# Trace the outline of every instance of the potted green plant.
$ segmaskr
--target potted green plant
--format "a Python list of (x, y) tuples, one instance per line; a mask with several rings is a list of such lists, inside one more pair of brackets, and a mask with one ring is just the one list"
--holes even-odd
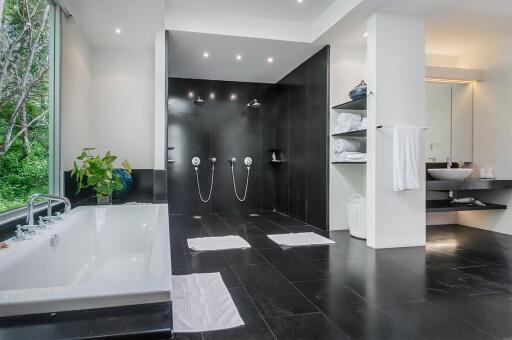
[[(76, 178), (78, 187), (77, 194), (84, 188), (90, 187), (96, 192), (97, 204), (111, 204), (112, 200), (112, 193), (116, 190), (124, 189), (121, 179), (114, 172), (114, 166), (117, 156), (113, 155), (108, 150), (104, 156), (91, 154), (96, 148), (84, 148), (73, 165), (71, 176)], [(131, 174), (131, 167), (128, 161), (124, 160), (121, 166)]]

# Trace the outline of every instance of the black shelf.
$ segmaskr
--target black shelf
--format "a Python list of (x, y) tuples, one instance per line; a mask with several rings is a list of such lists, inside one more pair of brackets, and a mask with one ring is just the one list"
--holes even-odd
[(331, 108), (338, 110), (338, 109), (353, 110), (366, 110), (367, 108), (367, 98), (366, 96), (361, 98), (337, 105)]
[(341, 133), (332, 134), (331, 136), (334, 137), (366, 137), (367, 135), (367, 130), (365, 129), (361, 130), (359, 130)]
[(284, 163), (286, 161), (282, 160), (272, 160), (270, 161), (269, 162), (269, 163), (276, 164)]
[(488, 203), (484, 202), (487, 206), (473, 206), (462, 204), (450, 204), (451, 200), (427, 200), (426, 205), (427, 209), (425, 210), (428, 212), (440, 212), (461, 211), (465, 211), (488, 210), (503, 210), (507, 209), (507, 205)]
[(332, 164), (366, 164), (366, 162), (340, 162), (333, 161), (333, 162), (330, 163)]

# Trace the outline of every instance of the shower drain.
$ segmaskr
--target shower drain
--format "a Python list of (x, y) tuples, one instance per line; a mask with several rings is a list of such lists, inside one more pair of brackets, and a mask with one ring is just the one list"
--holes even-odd
[(258, 217), (261, 215), (257, 214), (249, 214), (250, 217)]
[(198, 219), (196, 220), (201, 219), (202, 219), (202, 216), (196, 215), (192, 217), (194, 218), (192, 219)]

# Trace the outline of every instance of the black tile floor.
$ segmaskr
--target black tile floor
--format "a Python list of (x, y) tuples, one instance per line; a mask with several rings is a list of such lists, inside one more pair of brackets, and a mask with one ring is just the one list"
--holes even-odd
[[(322, 231), (285, 216), (274, 213), (261, 213), (258, 217), (245, 214), (223, 213), (202, 216), (200, 220), (187, 216), (170, 216), (171, 228), (173, 274), (220, 272), (246, 325), (236, 329), (198, 334), (175, 334), (175, 339), (316, 339), (501, 339), (512, 338), (512, 236), (456, 225), (427, 227), (427, 247), (375, 250), (367, 247), (365, 241), (351, 238), (347, 231), (332, 231), (327, 236), (335, 241), (336, 245), (283, 249), (268, 239), (265, 233), (279, 233), (313, 231), (322, 235)], [(239, 234), (251, 244), (252, 249), (198, 253), (186, 248), (186, 238), (231, 235)]]

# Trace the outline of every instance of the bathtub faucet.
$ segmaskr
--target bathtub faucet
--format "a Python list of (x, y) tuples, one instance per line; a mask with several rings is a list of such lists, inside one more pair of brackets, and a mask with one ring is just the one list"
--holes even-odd
[(71, 209), (71, 204), (68, 198), (61, 196), (47, 194), (43, 194), (39, 193), (40, 194), (35, 194), (30, 197), (28, 201), (27, 210), (27, 225), (34, 225), (34, 207), (35, 201), (44, 200), (48, 202), (47, 211), (47, 217), (52, 220), (52, 207), (51, 205), (53, 201), (62, 202), (65, 204), (65, 213), (69, 213)]

